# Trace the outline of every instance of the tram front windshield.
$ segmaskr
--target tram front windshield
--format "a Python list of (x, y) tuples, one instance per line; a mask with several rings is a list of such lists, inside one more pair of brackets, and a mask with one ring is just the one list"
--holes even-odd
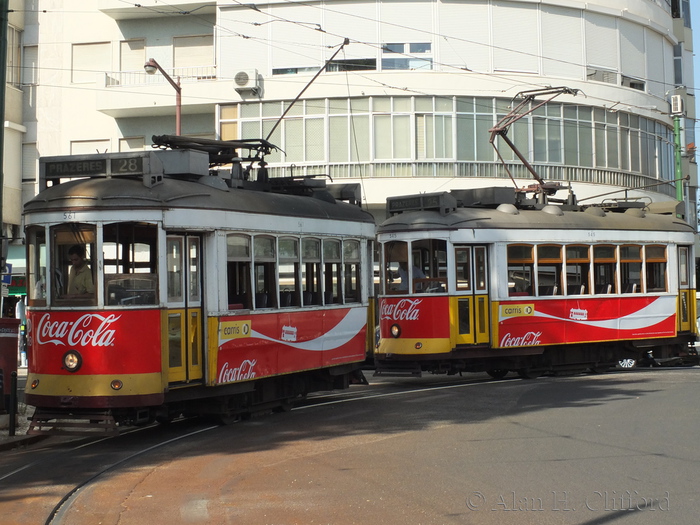
[[(29, 305), (34, 306), (94, 306), (100, 303), (109, 306), (151, 305), (157, 304), (157, 226), (135, 223), (121, 223), (107, 224), (99, 231), (95, 225), (70, 223), (47, 227), (32, 227), (27, 230), (28, 246), (28, 267)], [(97, 253), (98, 235), (102, 235), (102, 254)], [(102, 302), (97, 299), (100, 288), (103, 292)], [(103, 287), (97, 286), (102, 281)]]

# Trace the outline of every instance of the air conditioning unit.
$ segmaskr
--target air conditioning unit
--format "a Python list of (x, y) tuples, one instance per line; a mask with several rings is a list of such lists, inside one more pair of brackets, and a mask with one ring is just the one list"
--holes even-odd
[(256, 96), (260, 94), (261, 90), (261, 86), (259, 81), (258, 72), (255, 68), (248, 70), (242, 70), (236, 73), (234, 77), (234, 89), (240, 94), (251, 93)]
[(682, 95), (672, 95), (671, 100), (671, 115), (682, 115), (684, 112), (684, 101)]

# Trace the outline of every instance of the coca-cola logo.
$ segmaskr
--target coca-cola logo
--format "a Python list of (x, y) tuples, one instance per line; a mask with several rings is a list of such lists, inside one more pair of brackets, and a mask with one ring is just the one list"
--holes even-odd
[(418, 320), (420, 315), (420, 310), (419, 306), (423, 299), (417, 299), (413, 300), (409, 299), (403, 299), (393, 304), (383, 301), (380, 310), (380, 317), (382, 320), (401, 321), (403, 320), (414, 321)]
[(535, 332), (531, 331), (521, 336), (513, 336), (509, 333), (504, 335), (501, 341), (500, 347), (535, 346), (541, 344), (540, 339), (542, 332)]
[(221, 369), (219, 375), (218, 382), (221, 383), (231, 382), (245, 380), (254, 378), (256, 374), (254, 370), (257, 360), (245, 360), (237, 367), (233, 368), (229, 368), (229, 364), (227, 361)]
[(111, 326), (121, 317), (113, 314), (105, 316), (93, 313), (86, 314), (73, 321), (51, 321), (51, 314), (46, 312), (37, 324), (35, 337), (38, 344), (54, 344), (63, 346), (82, 347), (106, 347), (114, 345), (115, 337), (115, 329)]

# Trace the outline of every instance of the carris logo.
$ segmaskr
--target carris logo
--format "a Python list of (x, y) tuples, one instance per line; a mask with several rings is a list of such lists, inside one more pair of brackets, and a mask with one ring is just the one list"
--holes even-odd
[(513, 336), (509, 333), (504, 335), (501, 341), (500, 347), (535, 346), (541, 344), (539, 339), (543, 332), (533, 332), (531, 331), (519, 337)]
[(223, 383), (251, 379), (256, 376), (254, 368), (258, 360), (244, 360), (239, 367), (233, 368), (229, 368), (229, 364), (227, 361), (221, 369), (218, 380), (219, 383)]
[(422, 301), (421, 299), (412, 300), (410, 299), (403, 299), (394, 304), (388, 304), (387, 302), (383, 302), (381, 308), (381, 320), (392, 320), (397, 321), (402, 320), (415, 321), (419, 319), (420, 312), (420, 308), (418, 307)]
[(36, 331), (36, 339), (38, 344), (53, 344), (65, 346), (76, 346), (85, 347), (90, 346), (105, 347), (114, 345), (115, 330), (110, 326), (121, 317), (113, 314), (106, 316), (95, 314), (86, 314), (74, 321), (51, 321), (51, 315), (47, 312), (38, 323)]

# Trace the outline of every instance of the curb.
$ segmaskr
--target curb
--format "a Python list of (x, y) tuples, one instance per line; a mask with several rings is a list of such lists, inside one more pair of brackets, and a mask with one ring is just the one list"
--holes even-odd
[(0, 441), (0, 451), (4, 451), (11, 450), (24, 447), (41, 441), (45, 439), (50, 436), (42, 435), (23, 435), (19, 436), (15, 436), (4, 439)]

